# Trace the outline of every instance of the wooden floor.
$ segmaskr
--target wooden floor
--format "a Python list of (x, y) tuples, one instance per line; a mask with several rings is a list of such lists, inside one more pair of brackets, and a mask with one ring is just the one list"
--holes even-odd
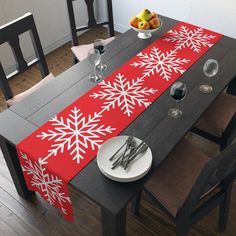
[[(100, 208), (81, 194), (76, 193), (72, 193), (72, 198), (75, 214), (75, 222), (71, 223), (64, 221), (59, 212), (52, 208), (37, 195), (33, 198), (27, 201), (18, 196), (7, 168), (3, 157), (0, 151), (0, 236), (59, 236), (97, 236), (101, 235), (100, 215)], [(127, 236), (175, 236), (175, 226), (168, 216), (156, 207), (148, 196), (144, 195), (141, 207), (141, 216), (133, 216), (129, 206), (127, 217)], [(213, 211), (190, 230), (189, 236), (214, 236), (218, 235), (227, 236), (236, 236), (236, 184), (234, 184), (228, 228), (226, 232), (221, 234), (217, 232), (217, 208)], [(70, 44), (67, 44), (48, 55), (47, 60), (50, 70), (54, 75), (58, 75), (72, 65), (72, 54), (70, 50)], [(15, 94), (22, 91), (36, 83), (40, 77), (35, 67), (28, 72), (12, 81), (12, 84)], [(205, 152), (210, 155), (214, 155), (218, 150), (217, 146), (205, 140), (193, 135), (187, 136)], [(91, 33), (87, 33), (81, 37), (84, 42), (92, 42), (94, 38), (104, 37), (104, 29)], [(0, 94), (0, 108), (2, 112), (6, 107), (2, 94)]]

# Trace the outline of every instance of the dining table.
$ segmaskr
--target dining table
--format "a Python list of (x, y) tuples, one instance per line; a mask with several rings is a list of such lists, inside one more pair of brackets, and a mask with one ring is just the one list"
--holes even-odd
[[(99, 169), (95, 158), (69, 182), (69, 187), (93, 201), (101, 208), (101, 219), (102, 229), (101, 236), (126, 236), (126, 207), (143, 188), (146, 182), (175, 147), (180, 141), (191, 129), (202, 115), (218, 96), (223, 92), (236, 76), (236, 39), (224, 36), (192, 65), (178, 80), (184, 82), (187, 87), (187, 94), (185, 99), (178, 104), (183, 113), (180, 118), (174, 119), (168, 116), (168, 109), (174, 106), (175, 102), (171, 97), (168, 89), (121, 132), (121, 135), (130, 135), (145, 141), (151, 149), (153, 160), (150, 171), (142, 178), (133, 182), (123, 183), (111, 180), (103, 175)], [(87, 78), (93, 70), (92, 64), (86, 59), (74, 65), (59, 75), (55, 79), (33, 93), (23, 100), (7, 109), (0, 114), (0, 142), (2, 151), (16, 188), (19, 195), (27, 199), (34, 195), (34, 192), (29, 191), (25, 182), (16, 150), (16, 145), (54, 116), (96, 85), (97, 84)], [(107, 64), (107, 69), (101, 73), (105, 78), (180, 22), (164, 16), (159, 16), (162, 20), (162, 27), (153, 33), (151, 38), (143, 40), (137, 37), (137, 33), (132, 29), (119, 35), (110, 43), (106, 47), (106, 51), (101, 60)], [(210, 58), (216, 59), (219, 64), (219, 72), (211, 81), (214, 90), (209, 94), (199, 92), (199, 86), (207, 81), (203, 71), (204, 62)]]

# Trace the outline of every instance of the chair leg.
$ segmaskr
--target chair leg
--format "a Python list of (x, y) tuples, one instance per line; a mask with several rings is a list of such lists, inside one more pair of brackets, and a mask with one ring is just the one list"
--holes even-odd
[(224, 141), (223, 137), (220, 143), (220, 151), (222, 151), (227, 147), (227, 143), (225, 139)]
[(79, 61), (75, 56), (73, 59), (73, 64), (77, 64)]
[(230, 184), (227, 188), (225, 192), (225, 194), (224, 201), (220, 204), (219, 213), (219, 218), (218, 227), (221, 232), (225, 231), (227, 227), (229, 211), (230, 203), (231, 194), (232, 190), (232, 184)]
[(133, 199), (131, 203), (131, 206), (133, 214), (138, 215), (139, 213), (140, 204), (141, 200), (142, 191), (140, 191)]
[(176, 235), (179, 236), (187, 236), (189, 227), (188, 218), (184, 217), (178, 213), (177, 214), (175, 219), (176, 227)]
[(187, 227), (182, 225), (183, 224), (176, 224), (176, 235), (179, 236), (187, 236), (188, 232), (188, 228)]

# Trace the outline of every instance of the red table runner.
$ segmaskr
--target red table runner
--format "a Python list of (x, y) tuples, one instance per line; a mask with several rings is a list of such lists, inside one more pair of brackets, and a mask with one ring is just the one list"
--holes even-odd
[(119, 134), (190, 67), (195, 62), (223, 36), (219, 34), (196, 26), (185, 23), (180, 23), (160, 38), (146, 48), (100, 83), (54, 117), (17, 145), (17, 150), (25, 179), (29, 190), (38, 192), (47, 201), (52, 205), (62, 210), (65, 219), (72, 220), (73, 218), (71, 203), (67, 186), (69, 181), (95, 157), (99, 148), (103, 142), (110, 138)]

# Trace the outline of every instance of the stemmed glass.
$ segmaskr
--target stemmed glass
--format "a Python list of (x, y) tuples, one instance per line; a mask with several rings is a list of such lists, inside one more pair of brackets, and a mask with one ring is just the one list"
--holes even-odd
[(182, 100), (185, 98), (187, 91), (186, 84), (183, 83), (178, 81), (173, 84), (170, 90), (170, 94), (173, 99), (175, 100), (176, 104), (174, 108), (169, 109), (168, 114), (170, 117), (174, 118), (178, 118), (182, 116), (182, 112), (181, 110), (177, 108), (177, 104)]
[[(218, 72), (219, 68), (219, 66), (218, 62), (214, 59), (209, 59), (204, 63), (203, 70), (204, 73), (206, 77), (207, 75), (207, 78), (211, 78), (215, 76)], [(204, 84), (199, 87), (199, 90), (203, 93), (211, 93), (213, 91), (213, 87), (208, 84)]]
[(98, 50), (93, 48), (88, 51), (88, 57), (87, 57), (89, 62), (94, 66), (94, 73), (89, 76), (89, 80), (90, 79), (93, 81), (98, 83), (99, 82), (102, 80), (102, 76), (98, 73), (96, 72), (96, 68), (99, 64), (101, 60), (101, 56)]
[[(101, 55), (105, 53), (105, 44), (103, 39), (96, 39), (94, 42), (94, 48), (98, 50), (99, 51)], [(107, 66), (107, 65), (100, 62), (97, 66), (97, 68), (99, 71), (103, 71), (106, 70)]]

